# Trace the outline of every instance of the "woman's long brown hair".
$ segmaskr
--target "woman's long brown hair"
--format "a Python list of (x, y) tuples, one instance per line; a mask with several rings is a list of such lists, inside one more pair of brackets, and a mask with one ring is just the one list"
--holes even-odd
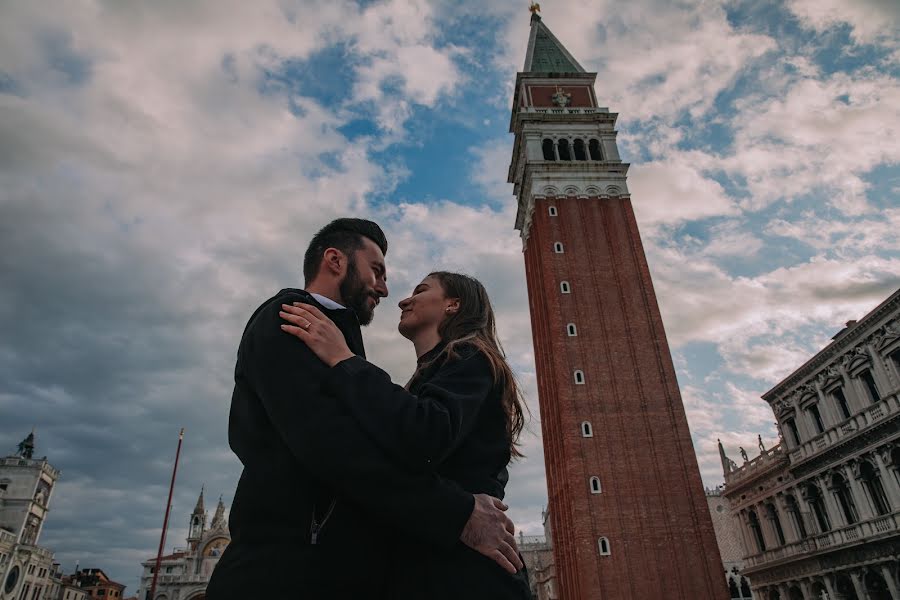
[(526, 422), (525, 413), (528, 409), (524, 402), (517, 382), (497, 336), (494, 312), (485, 288), (477, 279), (467, 275), (443, 271), (439, 271), (428, 274), (440, 282), (446, 297), (459, 299), (459, 310), (446, 318), (439, 326), (439, 333), (446, 346), (440, 355), (456, 356), (455, 348), (461, 344), (471, 344), (488, 358), (495, 382), (502, 390), (501, 404), (505, 414), (511, 457), (523, 457), (518, 449), (520, 436)]

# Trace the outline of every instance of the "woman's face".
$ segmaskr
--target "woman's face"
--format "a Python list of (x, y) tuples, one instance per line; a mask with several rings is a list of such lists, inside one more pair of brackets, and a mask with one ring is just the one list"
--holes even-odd
[(398, 329), (401, 335), (411, 340), (418, 332), (432, 328), (436, 330), (447, 315), (458, 308), (459, 300), (447, 298), (444, 290), (440, 282), (437, 278), (429, 276), (422, 280), (414, 289), (411, 296), (399, 302), (401, 313)]

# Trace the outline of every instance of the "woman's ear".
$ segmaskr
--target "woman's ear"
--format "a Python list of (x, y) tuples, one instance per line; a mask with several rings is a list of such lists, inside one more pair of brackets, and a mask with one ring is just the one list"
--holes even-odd
[(449, 315), (455, 314), (460, 309), (460, 303), (459, 299), (450, 299), (444, 311)]

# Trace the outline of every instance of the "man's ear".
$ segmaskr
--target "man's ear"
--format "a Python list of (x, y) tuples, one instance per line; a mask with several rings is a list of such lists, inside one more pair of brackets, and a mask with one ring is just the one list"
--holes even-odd
[(335, 248), (329, 248), (325, 250), (323, 257), (322, 268), (328, 273), (335, 277), (342, 277), (347, 267), (347, 256), (341, 251)]

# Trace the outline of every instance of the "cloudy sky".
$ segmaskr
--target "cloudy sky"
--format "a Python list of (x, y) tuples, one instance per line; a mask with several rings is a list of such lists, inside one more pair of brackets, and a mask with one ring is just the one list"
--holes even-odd
[[(537, 417), (508, 490), (512, 516), (526, 533), (538, 533), (546, 494), (521, 243), (513, 227), (515, 205), (506, 177), (512, 140), (507, 131), (512, 83), (523, 63), (530, 19), (525, 1), (395, 0), (364, 2), (3, 2), (0, 11), (0, 452), (8, 454), (35, 425), (39, 452), (63, 471), (42, 541), (65, 567), (100, 566), (135, 592), (141, 560), (154, 555), (179, 427), (187, 428), (168, 546), (183, 544), (187, 519), (203, 483), (211, 505), (221, 493), (230, 504), (240, 466), (227, 447), (226, 425), (235, 349), (245, 320), (258, 303), (280, 287), (300, 285), (300, 258), (311, 233), (334, 217), (352, 214), (376, 218), (390, 234), (389, 278), (392, 294), (366, 333), (370, 357), (403, 381), (414, 365), (413, 349), (395, 333), (399, 301), (432, 266), (465, 270), (484, 280), (497, 306), (503, 338)], [(733, 456), (739, 444), (753, 448), (757, 432), (774, 441), (773, 416), (758, 396), (821, 347), (848, 319), (860, 317), (900, 286), (900, 4), (892, 0), (637, 0), (543, 1), (544, 21), (587, 69), (598, 71), (597, 97), (619, 115), (619, 140), (639, 221), (706, 485), (722, 481), (714, 441), (720, 436)]]

